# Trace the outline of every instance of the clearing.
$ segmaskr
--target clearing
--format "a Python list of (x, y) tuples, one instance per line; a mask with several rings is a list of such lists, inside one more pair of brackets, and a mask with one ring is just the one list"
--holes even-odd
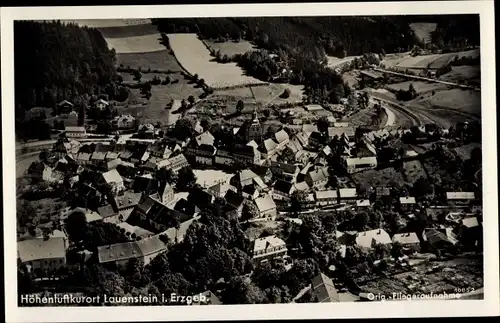
[(174, 56), (169, 53), (169, 51), (163, 48), (163, 50), (153, 52), (143, 53), (121, 53), (117, 54), (117, 63), (127, 68), (140, 69), (145, 70), (149, 69), (154, 70), (161, 72), (178, 72), (182, 71), (182, 69), (176, 60)]
[[(272, 83), (267, 85), (252, 86), (251, 89), (248, 87), (237, 88), (225, 90), (217, 90), (210, 99), (210, 101), (221, 101), (227, 103), (235, 103), (239, 100), (241, 100), (245, 103), (258, 103), (262, 105), (271, 104), (280, 104), (301, 102), (303, 94), (303, 86), (299, 85), (283, 84), (276, 84)], [(285, 89), (290, 89), (290, 96), (286, 99), (280, 98)]]
[(254, 78), (244, 75), (243, 70), (234, 63), (221, 64), (214, 61), (214, 59), (210, 54), (210, 52), (196, 34), (168, 34), (170, 45), (174, 52), (177, 59), (182, 67), (190, 73), (199, 75), (199, 77), (204, 79), (206, 84), (214, 88), (222, 88), (234, 86), (241, 86), (255, 84), (264, 84), (266, 83)]
[[(187, 80), (179, 73), (168, 74), (173, 82), (167, 85), (152, 85), (151, 91), (152, 97), (143, 105), (138, 102), (146, 101), (141, 96), (139, 89), (130, 89), (129, 103), (125, 107), (117, 108), (120, 114), (130, 114), (134, 116), (140, 115), (140, 123), (148, 123), (155, 124), (159, 122), (166, 125), (174, 124), (181, 115), (169, 109), (164, 108), (173, 100), (178, 100), (187, 99), (192, 95), (197, 99), (203, 92), (203, 88), (197, 88)], [(143, 74), (142, 81), (151, 79), (156, 75), (164, 79), (165, 75), (153, 73)], [(131, 103), (136, 100), (138, 103)]]
[(151, 24), (145, 23), (146, 24), (141, 24), (122, 26), (100, 27), (99, 30), (105, 39), (112, 38), (123, 38), (137, 36), (156, 34), (158, 33), (157, 27)]
[(360, 186), (366, 188), (381, 186), (401, 187), (401, 185), (405, 183), (404, 179), (401, 173), (395, 170), (394, 167), (389, 167), (382, 169), (377, 169), (369, 170), (358, 173), (351, 175), (355, 183)]
[(109, 48), (114, 48), (116, 52), (120, 54), (125, 53), (144, 53), (161, 51), (165, 50), (165, 46), (160, 43), (162, 39), (160, 33), (152, 34), (119, 38), (106, 38), (107, 43)]
[(328, 63), (328, 67), (333, 69), (342, 65), (346, 63), (349, 63), (359, 56), (349, 56), (342, 58), (335, 57), (331, 56), (327, 56)]
[(403, 163), (404, 175), (405, 178), (407, 183), (411, 183), (411, 184), (415, 183), (418, 178), (422, 177), (427, 178), (427, 175), (420, 161), (416, 160), (411, 160), (413, 161), (406, 161)]
[(427, 23), (423, 22), (421, 23), (412, 23), (411, 22), (410, 27), (414, 32), (417, 38), (421, 40), (421, 41), (425, 43), (430, 41), (431, 39), (431, 33), (436, 30), (437, 24), (438, 23)]
[(249, 51), (255, 50), (257, 48), (253, 44), (247, 41), (241, 40), (238, 42), (223, 42), (207, 41), (203, 41), (212, 49), (216, 51), (219, 50), (222, 55), (227, 55), (231, 57), (237, 54), (243, 54)]

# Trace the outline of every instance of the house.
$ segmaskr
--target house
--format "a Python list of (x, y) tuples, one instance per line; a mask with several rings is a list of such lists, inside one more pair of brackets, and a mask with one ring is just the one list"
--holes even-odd
[(93, 153), (90, 160), (90, 163), (97, 166), (104, 164), (107, 152), (99, 152), (97, 151)]
[(125, 191), (123, 195), (115, 197), (113, 201), (114, 206), (119, 215), (125, 221), (133, 210), (139, 203), (143, 195), (142, 193), (137, 193), (130, 191)]
[(63, 100), (57, 104), (57, 109), (59, 114), (64, 115), (66, 115), (70, 113), (74, 108), (74, 104), (67, 100)]
[(42, 162), (37, 161), (33, 161), (30, 165), (26, 171), (26, 175), (31, 178), (34, 179), (42, 180), (47, 180), (52, 174), (52, 168)]
[(225, 182), (220, 182), (212, 186), (207, 189), (207, 192), (211, 194), (215, 197), (217, 198), (219, 197), (223, 197), (229, 189), (229, 183)]
[(366, 208), (370, 207), (371, 203), (370, 205), (370, 200), (368, 199), (360, 199), (362, 200), (357, 200), (356, 203), (356, 207), (359, 208)]
[(348, 122), (336, 122), (334, 121), (332, 125), (333, 127), (338, 128), (346, 128), (350, 126), (350, 123)]
[(252, 258), (257, 264), (265, 260), (269, 261), (274, 258), (281, 258), (287, 255), (288, 249), (287, 251), (286, 243), (281, 239), (273, 235), (268, 237), (259, 238), (254, 241), (254, 246), (252, 254)]
[(137, 193), (142, 193), (150, 196), (158, 193), (159, 192), (160, 184), (159, 180), (143, 177), (137, 177), (134, 181), (133, 185), (132, 186), (132, 190)]
[(170, 228), (159, 234), (160, 238), (163, 235), (167, 237), (168, 237), (169, 241), (175, 244), (178, 243), (182, 242), (190, 226), (194, 223), (199, 219), (200, 219), (200, 216), (196, 216), (180, 223), (179, 228), (174, 227)]
[(130, 129), (135, 127), (136, 125), (136, 118), (129, 114), (126, 115), (116, 116), (111, 122), (113, 128), (120, 129)]
[(277, 151), (278, 149), (278, 145), (274, 140), (270, 139), (265, 139), (260, 146), (260, 149), (259, 149), (263, 158), (269, 158), (274, 155)]
[(196, 206), (201, 210), (206, 209), (210, 209), (215, 201), (215, 197), (205, 190), (199, 187), (195, 187), (191, 189), (187, 198), (187, 201), (192, 204)]
[(147, 134), (154, 134), (155, 130), (155, 129), (154, 125), (150, 124), (140, 124), (138, 128), (138, 132), (140, 133)]
[(302, 181), (294, 184), (294, 190), (297, 191), (302, 192), (306, 192), (310, 190), (310, 188), (306, 181)]
[(423, 241), (428, 242), (433, 248), (438, 249), (444, 249), (453, 248), (458, 242), (456, 236), (450, 228), (439, 229), (433, 228), (425, 228), (422, 235)]
[(260, 193), (258, 187), (257, 189), (256, 185), (251, 184), (253, 185), (248, 185), (243, 188), (241, 192), (242, 196), (250, 200), (254, 200), (259, 197)]
[(170, 164), (167, 168), (172, 170), (176, 172), (185, 167), (189, 166), (189, 163), (183, 154), (179, 154), (179, 155), (169, 158), (168, 160)]
[(158, 192), (158, 199), (161, 203), (166, 205), (172, 201), (174, 200), (174, 196), (175, 196), (173, 188), (169, 183), (165, 183), (162, 185), (160, 185)]
[(270, 183), (273, 177), (273, 174), (270, 168), (270, 167), (259, 165), (250, 165), (249, 168), (251, 170), (262, 179), (265, 184)]
[(70, 126), (66, 126), (65, 129), (65, 133), (67, 138), (85, 138), (87, 134), (86, 135), (86, 131), (85, 127), (78, 127)]
[(294, 186), (293, 183), (289, 182), (280, 179), (276, 181), (274, 185), (272, 195), (273, 193), (273, 199), (276, 201), (290, 201), (292, 194), (294, 190)]
[(460, 231), (461, 243), (468, 245), (476, 245), (476, 244), (480, 245), (482, 241), (482, 227), (477, 217), (469, 217), (462, 219)]
[(105, 109), (109, 106), (109, 102), (106, 101), (102, 99), (99, 99), (99, 100), (95, 102), (95, 107), (100, 110), (101, 110), (101, 111)]
[(304, 108), (306, 111), (311, 112), (315, 111), (319, 111), (323, 110), (323, 107), (321, 105), (317, 104), (308, 104), (310, 105), (305, 105)]
[[(229, 166), (234, 164), (233, 154), (231, 150), (228, 148), (218, 148), (214, 160), (215, 164), (220, 165), (224, 165)], [(255, 148), (251, 147), (249, 147), (253, 149)]]
[(475, 200), (475, 193), (473, 192), (446, 192), (446, 198), (449, 203), (458, 204), (467, 204)]
[(307, 173), (306, 177), (306, 181), (309, 186), (319, 190), (323, 189), (326, 185), (328, 181), (329, 177), (328, 167), (322, 167)]
[(370, 231), (360, 232), (356, 234), (355, 243), (360, 247), (369, 249), (373, 248), (376, 244), (382, 244), (387, 245), (393, 243), (389, 235), (385, 230), (381, 229), (375, 229)]
[(377, 167), (377, 159), (374, 155), (369, 157), (345, 157), (342, 159), (344, 167), (348, 173), (352, 174), (360, 171), (369, 169), (373, 169)]
[(196, 163), (203, 165), (213, 165), (214, 161), (214, 157), (216, 153), (216, 149), (214, 146), (210, 145), (203, 144), (199, 146), (198, 147), (195, 152), (195, 159)]
[(123, 162), (119, 159), (115, 159), (108, 161), (106, 164), (106, 168), (108, 171), (114, 169), (115, 169)]
[(400, 206), (403, 211), (408, 211), (412, 210), (415, 206), (416, 205), (416, 201), (414, 197), (400, 197), (399, 202), (400, 202)]
[(343, 203), (354, 202), (356, 201), (358, 197), (356, 188), (340, 188), (339, 191), (339, 203)]
[(149, 149), (150, 156), (155, 157), (161, 159), (165, 159), (169, 157), (172, 152), (169, 148), (169, 146), (165, 143), (158, 142), (150, 146), (149, 145), (148, 151)]
[(277, 211), (275, 202), (269, 194), (266, 194), (265, 196), (255, 199), (255, 203), (257, 207), (259, 213), (259, 217), (262, 218), (267, 218), (270, 220), (274, 220), (276, 219)]
[(19, 263), (26, 266), (28, 272), (32, 272), (39, 276), (49, 275), (54, 272), (62, 268), (66, 267), (66, 240), (62, 237), (48, 238), (50, 239), (30, 239), (17, 242), (17, 251)]
[(337, 290), (334, 285), (332, 279), (328, 277), (322, 273), (320, 273), (312, 279), (311, 284), (312, 301), (317, 303), (334, 302), (340, 302), (339, 294), (338, 294)]
[(326, 191), (318, 191), (314, 192), (315, 196), (316, 205), (319, 206), (324, 206), (336, 204), (338, 203), (338, 194), (337, 190), (328, 190)]
[(382, 198), (390, 196), (391, 194), (390, 188), (386, 187), (376, 187), (375, 190), (375, 195), (377, 199), (382, 199)]
[(308, 145), (313, 148), (318, 148), (324, 145), (326, 141), (326, 139), (320, 132), (316, 131), (311, 133), (308, 139)]
[(336, 137), (340, 138), (344, 136), (350, 141), (353, 141), (355, 138), (355, 129), (352, 127), (329, 127), (327, 132), (328, 134), (328, 140), (330, 141), (334, 139)]
[(239, 191), (243, 190), (244, 186), (253, 185), (260, 191), (264, 191), (268, 190), (268, 187), (261, 178), (250, 169), (245, 169), (240, 171), (236, 174), (230, 179), (229, 183), (233, 186)]
[(97, 247), (99, 264), (108, 264), (112, 263), (119, 267), (124, 268), (128, 265), (129, 260), (134, 258), (140, 260), (143, 266), (148, 264), (158, 255), (165, 251), (167, 247), (165, 243), (160, 239), (158, 235), (156, 235), (141, 240), (104, 246)]
[[(113, 219), (118, 217), (118, 212), (116, 211), (115, 210), (111, 204), (108, 204), (100, 207), (98, 207), (97, 212), (102, 218), (104, 222), (119, 222), (117, 221), (112, 221), (116, 219)], [(111, 218), (112, 218), (112, 220), (108, 220)]]
[(392, 239), (392, 242), (401, 244), (404, 248), (418, 248), (420, 245), (420, 241), (416, 233), (414, 232), (410, 232), (406, 233), (399, 233), (394, 235)]
[(290, 164), (271, 161), (271, 166), (270, 168), (272, 173), (274, 177), (283, 179), (283, 180), (291, 182), (295, 182), (300, 171), (300, 169), (298, 165), (294, 165)]
[(225, 195), (224, 197), (228, 206), (234, 211), (236, 212), (238, 216), (241, 216), (245, 200), (245, 198), (241, 195), (231, 190), (228, 190)]
[(280, 150), (286, 146), (290, 140), (288, 133), (284, 130), (280, 130), (274, 134), (274, 139), (277, 144), (277, 150)]
[(71, 139), (72, 140), (64, 139), (60, 139), (53, 145), (52, 149), (52, 153), (58, 158), (63, 158), (69, 155), (73, 157), (77, 156), (82, 145), (81, 143), (75, 140)]
[(200, 212), (200, 210), (196, 205), (196, 204), (188, 202), (185, 198), (182, 198), (176, 202), (174, 208), (174, 210), (181, 212), (190, 216), (194, 216)]
[(116, 169), (112, 169), (112, 170), (102, 173), (102, 177), (103, 179), (105, 184), (110, 185), (111, 191), (113, 194), (117, 194), (120, 192), (125, 190), (124, 181), (120, 174), (119, 173)]

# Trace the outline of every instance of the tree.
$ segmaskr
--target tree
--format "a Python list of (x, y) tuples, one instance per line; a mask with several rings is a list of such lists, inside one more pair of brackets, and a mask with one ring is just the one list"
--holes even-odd
[(265, 303), (266, 299), (265, 295), (261, 289), (253, 284), (250, 280), (240, 277), (235, 277), (230, 280), (228, 286), (224, 291), (221, 296), (221, 301), (225, 304), (258, 304)]
[(256, 218), (259, 216), (259, 212), (256, 206), (253, 202), (249, 200), (245, 200), (242, 212), (242, 216), (241, 220), (243, 221)]
[(196, 183), (196, 176), (193, 171), (189, 166), (188, 166), (179, 170), (178, 175), (177, 185), (177, 190), (182, 191), (186, 191), (190, 188), (194, 186)]
[(399, 258), (399, 257), (403, 256), (403, 249), (402, 245), (398, 242), (394, 242), (392, 245), (391, 252), (391, 256), (395, 259)]
[(78, 120), (77, 122), (78, 126), (83, 126), (85, 122), (85, 107), (82, 103), (82, 105), (80, 105), (78, 115)]
[(134, 70), (133, 74), (134, 78), (135, 81), (140, 82), (142, 77), (142, 73), (138, 70)]
[(39, 160), (45, 163), (47, 162), (49, 155), (49, 153), (48, 149), (44, 149), (40, 152), (39, 156)]
[(360, 231), (364, 231), (366, 228), (367, 224), (368, 224), (370, 219), (368, 214), (367, 213), (362, 211), (363, 212), (358, 212), (355, 216), (353, 220), (353, 223), (355, 230)]
[(192, 105), (195, 103), (195, 99), (194, 96), (190, 95), (188, 98), (188, 102)]
[(317, 127), (319, 131), (323, 133), (327, 133), (330, 125), (327, 117), (326, 116), (322, 116), (322, 117), (318, 119), (317, 123)]
[(304, 191), (295, 191), (292, 193), (291, 202), (291, 208), (293, 212), (299, 212), (302, 208), (304, 202), (306, 201), (307, 195)]
[(239, 112), (237, 113), (241, 113), (244, 108), (244, 102), (242, 100), (238, 100), (237, 104), (236, 105), (236, 110)]
[(78, 241), (83, 240), (85, 236), (88, 223), (84, 212), (80, 211), (75, 211), (66, 218), (65, 223), (65, 227), (70, 239), (73, 241)]
[(282, 94), (281, 93), (280, 98), (285, 99), (289, 98), (291, 94), (291, 90), (288, 88), (286, 88)]

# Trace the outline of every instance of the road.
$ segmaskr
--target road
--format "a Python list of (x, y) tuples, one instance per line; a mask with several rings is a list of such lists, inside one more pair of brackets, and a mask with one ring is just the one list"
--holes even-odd
[[(417, 116), (416, 114), (412, 112), (404, 105), (383, 95), (383, 94), (372, 91), (370, 94), (371, 97), (378, 101), (386, 103), (389, 107), (387, 108), (394, 109), (408, 117), (411, 121), (413, 125), (420, 126), (424, 124), (425, 123), (422, 117)], [(424, 118), (428, 121), (433, 122), (430, 118)]]
[(470, 89), (476, 91), (480, 91), (480, 88), (473, 86), (444, 81), (432, 78), (423, 77), (419, 76), (411, 75), (403, 73), (391, 71), (385, 69), (379, 68), (374, 68), (374, 71), (376, 71), (403, 77), (408, 78), (430, 82), (438, 83), (442, 84), (461, 88), (466, 89)]

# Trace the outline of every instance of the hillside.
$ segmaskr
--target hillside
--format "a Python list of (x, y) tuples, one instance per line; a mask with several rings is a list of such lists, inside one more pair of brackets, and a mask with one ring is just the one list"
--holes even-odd
[(34, 106), (45, 106), (53, 108), (57, 102), (65, 99), (76, 101), (83, 95), (106, 93), (112, 98), (115, 94), (116, 88), (113, 82), (116, 76), (114, 52), (109, 50), (106, 42), (99, 31), (93, 28), (81, 27), (74, 24), (64, 24), (60, 22), (46, 22), (16, 21), (14, 27), (14, 46), (16, 54), (15, 65), (16, 112), (19, 113)]
[(255, 42), (260, 47), (273, 50), (280, 48), (284, 49), (297, 48), (317, 48), (322, 47), (325, 53), (332, 56), (357, 55), (367, 52), (380, 52), (382, 48), (387, 52), (395, 51), (399, 48), (406, 48), (414, 44), (415, 40), (406, 17), (402, 16), (395, 17), (266, 17), (210, 18), (178, 18), (154, 19), (153, 22), (158, 25), (160, 31), (165, 33), (188, 32), (195, 32), (206, 38), (216, 39), (221, 37), (240, 38)]

